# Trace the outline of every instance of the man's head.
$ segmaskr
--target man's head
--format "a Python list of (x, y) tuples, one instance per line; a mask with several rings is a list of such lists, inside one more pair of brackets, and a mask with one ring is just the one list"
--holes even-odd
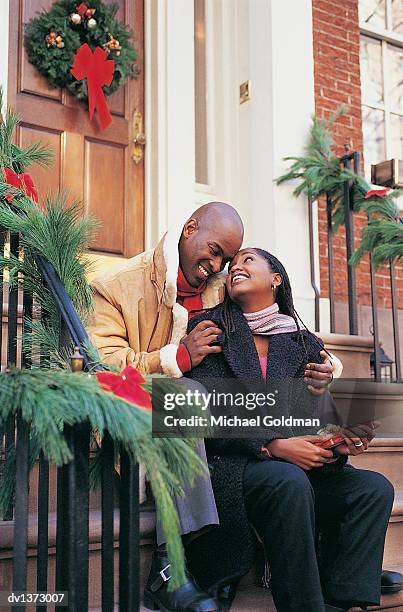
[(233, 258), (240, 248), (243, 240), (243, 226), (240, 216), (232, 206), (221, 202), (211, 202), (197, 209), (187, 221), (184, 226), (179, 243), (179, 254), (180, 266), (187, 281), (194, 287), (199, 286), (209, 275), (217, 273), (222, 270), (229, 261)]

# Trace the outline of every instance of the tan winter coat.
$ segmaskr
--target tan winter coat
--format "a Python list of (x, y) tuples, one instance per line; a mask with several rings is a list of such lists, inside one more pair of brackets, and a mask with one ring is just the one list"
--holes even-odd
[[(94, 310), (88, 329), (91, 340), (96, 346), (105, 362), (116, 365), (121, 369), (129, 365), (134, 365), (143, 373), (163, 373), (172, 377), (183, 376), (176, 363), (176, 353), (179, 342), (185, 336), (188, 322), (188, 313), (184, 307), (176, 303), (177, 291), (176, 285), (179, 261), (178, 246), (181, 228), (180, 230), (168, 232), (155, 248), (140, 254), (120, 266), (110, 270), (103, 276), (93, 281)], [(213, 307), (223, 300), (225, 275), (219, 274), (209, 278), (208, 285), (202, 295), (202, 301), (205, 308)]]

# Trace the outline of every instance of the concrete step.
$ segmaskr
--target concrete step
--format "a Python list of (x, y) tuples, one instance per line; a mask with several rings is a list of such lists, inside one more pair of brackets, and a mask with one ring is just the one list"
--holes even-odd
[[(276, 608), (273, 602), (272, 596), (268, 590), (258, 587), (249, 587), (251, 588), (239, 590), (230, 612), (275, 612)], [(390, 612), (403, 612), (403, 592), (395, 594), (382, 596), (380, 606), (372, 607), (368, 610), (387, 610)], [(146, 612), (146, 608), (142, 607), (140, 612)]]
[(350, 462), (354, 467), (363, 469), (376, 471), (381, 473), (387, 477), (392, 483), (396, 490), (403, 490), (403, 437), (397, 438), (389, 437), (391, 438), (375, 438), (365, 453), (355, 457), (350, 457)]
[[(96, 510), (90, 510), (90, 519), (89, 573), (90, 579), (89, 597), (90, 607), (100, 608), (101, 604), (101, 512)], [(154, 536), (155, 524), (155, 512), (146, 509), (140, 512), (140, 531), (141, 535), (140, 574), (141, 584), (144, 584), (147, 577), (150, 565), (151, 553), (155, 546)], [(10, 590), (12, 583), (12, 547), (14, 526), (13, 521), (0, 521), (0, 590)], [(30, 515), (28, 531), (28, 578), (27, 591), (36, 592), (36, 553), (37, 531), (37, 515)], [(49, 517), (48, 582), (48, 588), (51, 592), (55, 588), (56, 518), (55, 513), (51, 513)], [(114, 520), (114, 568), (115, 576), (118, 577), (119, 557), (118, 553), (119, 523), (119, 513), (116, 509)], [(115, 579), (115, 600), (118, 600), (118, 581)], [(0, 612), (4, 612), (1, 606)]]

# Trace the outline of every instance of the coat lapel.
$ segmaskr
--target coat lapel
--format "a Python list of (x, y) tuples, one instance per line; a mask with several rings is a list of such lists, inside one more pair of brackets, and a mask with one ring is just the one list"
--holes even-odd
[(267, 380), (274, 379), (281, 380), (290, 378), (294, 378), (301, 365), (306, 359), (306, 355), (304, 347), (294, 338), (294, 334), (286, 333), (284, 334), (275, 334), (270, 336), (267, 370)]
[(234, 326), (234, 330), (228, 333), (223, 345), (223, 353), (226, 360), (235, 377), (246, 380), (263, 381), (262, 377), (260, 363), (251, 332), (248, 326), (245, 318), (240, 310), (237, 306), (233, 305), (231, 309)]

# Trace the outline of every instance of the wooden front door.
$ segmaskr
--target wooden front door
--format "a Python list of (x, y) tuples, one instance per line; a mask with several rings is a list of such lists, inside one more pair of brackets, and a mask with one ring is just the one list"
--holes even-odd
[(55, 158), (54, 165), (50, 170), (34, 167), (30, 170), (42, 199), (48, 193), (64, 188), (74, 197), (83, 201), (85, 212), (98, 219), (102, 223), (97, 238), (92, 247), (94, 251), (128, 257), (142, 251), (144, 247), (144, 159), (137, 163), (133, 160), (134, 116), (139, 113), (144, 116), (143, 0), (105, 0), (119, 5), (117, 18), (128, 25), (134, 34), (133, 40), (138, 56), (139, 78), (131, 80), (107, 99), (112, 116), (112, 123), (105, 131), (100, 128), (96, 114), (93, 121), (89, 120), (87, 105), (79, 102), (64, 89), (50, 89), (47, 82), (27, 60), (24, 45), (24, 24), (38, 12), (50, 8), (53, 0), (10, 0), (10, 38), (8, 103), (22, 115), (22, 121), (18, 136), (20, 145), (24, 145), (38, 140), (48, 144), (54, 151)]

